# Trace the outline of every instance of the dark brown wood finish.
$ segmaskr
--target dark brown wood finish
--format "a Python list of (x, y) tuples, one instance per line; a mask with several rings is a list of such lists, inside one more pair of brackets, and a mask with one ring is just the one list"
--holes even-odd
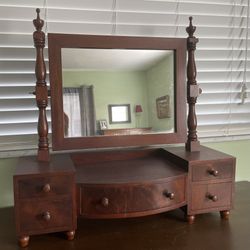
[[(28, 249), (37, 250), (122, 250), (205, 250), (247, 250), (250, 243), (250, 239), (249, 235), (250, 229), (250, 217), (249, 213), (250, 203), (250, 198), (249, 194), (250, 186), (250, 181), (236, 182), (235, 207), (230, 215), (230, 221), (220, 221), (218, 212), (201, 215), (197, 217), (195, 224), (191, 226), (184, 222), (182, 212), (178, 209), (169, 212), (151, 216), (137, 218), (105, 220), (99, 219), (94, 220), (82, 219), (78, 219), (78, 227), (74, 242), (66, 241), (56, 233), (36, 236), (31, 237), (30, 245)], [(14, 226), (13, 211), (12, 207), (0, 208), (0, 242), (1, 250), (17, 250)]]
[(37, 81), (36, 82), (36, 86), (35, 90), (36, 98), (37, 105), (39, 109), (38, 130), (39, 139), (38, 148), (38, 153), (37, 157), (38, 161), (49, 161), (49, 152), (48, 129), (48, 124), (46, 114), (46, 108), (48, 104), (48, 92), (46, 82), (46, 68), (44, 60), (43, 50), (45, 46), (45, 35), (42, 29), (45, 22), (39, 17), (40, 9), (37, 9), (37, 18), (32, 21), (36, 29), (37, 30), (33, 33), (34, 45), (36, 49), (36, 61), (35, 72)]
[[(235, 168), (235, 158), (226, 154), (199, 145), (196, 133), (196, 125), (195, 104), (199, 91), (196, 81), (196, 71), (194, 57), (194, 51), (197, 40), (193, 35), (195, 29), (192, 25), (192, 18), (188, 29), (189, 37), (187, 42), (189, 55), (188, 64), (188, 91), (189, 113), (188, 123), (189, 131), (186, 147), (169, 147), (165, 149), (154, 148), (124, 149), (81, 152), (68, 154), (53, 155), (49, 161), (47, 134), (46, 108), (47, 104), (47, 89), (45, 79), (46, 71), (43, 58), (44, 34), (41, 30), (43, 25), (37, 9), (37, 17), (34, 21), (37, 30), (34, 34), (34, 39), (37, 50), (37, 59), (36, 66), (37, 82), (36, 93), (39, 106), (39, 140), (38, 160), (34, 157), (28, 157), (20, 158), (14, 177), (14, 192), (16, 227), (20, 247), (27, 247), (30, 235), (64, 231), (68, 240), (74, 240), (77, 216), (88, 218), (119, 218), (145, 216), (180, 208), (184, 211), (186, 219), (191, 225), (194, 221), (196, 214), (215, 211), (219, 211), (222, 219), (228, 219), (233, 200)], [(53, 136), (54, 149), (65, 149), (132, 146), (167, 143), (183, 142), (186, 136), (185, 117), (185, 103), (184, 92), (185, 40), (181, 39), (98, 36), (49, 34), (49, 49), (52, 102)], [(78, 48), (163, 49), (175, 49), (176, 80), (175, 101), (175, 134), (157, 134), (106, 136), (78, 138), (64, 138), (64, 122), (62, 96), (61, 48)]]
[(186, 197), (185, 193), (186, 185), (186, 177), (184, 176), (174, 178), (156, 183), (145, 183), (135, 184), (131, 183), (112, 185), (80, 185), (80, 194), (81, 194), (79, 206), (80, 216), (91, 218), (123, 218), (143, 216), (171, 210), (186, 205)]
[[(126, 146), (141, 146), (159, 144), (179, 143), (186, 141), (186, 121), (185, 86), (186, 42), (186, 39), (180, 38), (165, 38), (113, 36), (79, 35), (61, 34), (48, 34), (49, 60), (50, 73), (51, 91), (52, 121), (52, 144), (54, 150), (89, 148), (119, 147)], [(175, 133), (170, 133), (134, 135), (102, 136), (70, 138), (65, 138), (64, 134), (62, 84), (62, 73), (61, 48), (89, 48), (122, 49), (148, 49), (171, 50), (175, 50)]]
[(186, 182), (187, 172), (181, 168), (170, 162), (164, 157), (164, 151), (159, 149), (149, 149), (145, 150), (132, 150), (96, 152), (90, 152), (73, 154), (72, 158), (76, 167), (77, 184), (78, 190), (77, 194), (78, 212), (80, 216), (91, 218), (122, 218), (148, 215), (166, 211), (186, 205)]
[(178, 166), (188, 170), (188, 183), (187, 190), (188, 194), (187, 209), (187, 219), (189, 223), (193, 223), (196, 214), (214, 211), (221, 211), (221, 218), (228, 218), (229, 212), (233, 206), (234, 184), (236, 159), (229, 155), (200, 145), (200, 151), (194, 152), (185, 151), (185, 147), (172, 147), (166, 148), (166, 153), (169, 160), (177, 164)]
[(20, 158), (18, 164), (14, 177), (14, 196), (15, 208), (16, 228), (20, 246), (24, 247), (28, 245), (30, 235), (54, 232), (66, 231), (73, 232), (76, 228), (76, 212), (75, 189), (75, 171), (69, 156), (65, 155), (57, 155), (51, 157), (50, 162), (38, 162), (35, 157), (26, 157)]
[(199, 151), (199, 148), (200, 144), (198, 140), (196, 128), (197, 128), (197, 121), (195, 107), (198, 95), (201, 93), (201, 90), (197, 84), (196, 79), (196, 69), (195, 58), (194, 53), (196, 49), (196, 43), (198, 43), (198, 39), (193, 35), (196, 29), (196, 27), (192, 25), (192, 17), (189, 18), (190, 22), (190, 23), (186, 30), (189, 36), (188, 35), (187, 42), (188, 57), (187, 70), (187, 99), (189, 108), (188, 109), (188, 122), (187, 120), (188, 128), (188, 138), (186, 144), (186, 150), (191, 151)]

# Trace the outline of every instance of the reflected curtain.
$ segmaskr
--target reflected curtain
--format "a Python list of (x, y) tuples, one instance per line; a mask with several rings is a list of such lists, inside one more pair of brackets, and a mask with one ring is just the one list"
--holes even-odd
[(82, 136), (91, 136), (96, 134), (96, 119), (94, 101), (94, 95), (93, 86), (82, 85), (79, 91), (79, 95), (81, 111), (81, 120)]
[(71, 137), (88, 136), (95, 135), (96, 131), (96, 121), (95, 114), (94, 99), (93, 86), (85, 86), (85, 85), (78, 88), (63, 88), (63, 97), (64, 119), (64, 128), (66, 137)]

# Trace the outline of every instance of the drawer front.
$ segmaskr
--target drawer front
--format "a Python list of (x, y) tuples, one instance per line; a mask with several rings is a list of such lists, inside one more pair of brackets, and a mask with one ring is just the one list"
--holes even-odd
[(181, 177), (169, 182), (153, 184), (155, 183), (148, 184), (118, 185), (111, 186), (107, 185), (92, 186), (90, 185), (87, 186), (81, 185), (80, 211), (81, 215), (85, 216), (102, 217), (101, 215), (123, 214), (136, 213), (140, 212), (160, 209), (166, 207), (170, 207), (185, 202), (186, 197), (185, 193), (186, 177)]
[(62, 175), (58, 176), (38, 177), (32, 177), (19, 179), (18, 182), (18, 196), (20, 199), (27, 198), (49, 197), (57, 195), (61, 195), (70, 194), (72, 193), (73, 183), (73, 176), (71, 175)]
[(22, 234), (27, 233), (27, 235), (38, 233), (50, 232), (67, 229), (73, 228), (73, 214), (72, 199), (68, 198), (63, 199), (43, 200), (37, 200), (21, 201), (19, 205), (19, 232), (22, 232)]
[(211, 210), (221, 207), (231, 207), (232, 199), (232, 184), (233, 183), (229, 182), (228, 183), (206, 184), (193, 184), (191, 190), (191, 210), (206, 210), (211, 208)]
[(216, 161), (218, 162), (204, 163), (197, 165), (192, 166), (192, 180), (195, 181), (200, 181), (213, 180), (220, 179), (233, 178), (234, 174), (234, 167), (232, 162), (224, 161)]

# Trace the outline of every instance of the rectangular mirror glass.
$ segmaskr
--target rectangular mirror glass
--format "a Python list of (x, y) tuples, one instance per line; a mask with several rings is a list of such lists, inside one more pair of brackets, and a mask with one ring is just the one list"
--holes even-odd
[[(64, 125), (64, 137), (80, 137), (128, 134), (172, 133), (175, 131), (175, 50), (139, 49), (111, 49), (79, 48), (62, 48), (61, 53)], [(100, 125), (105, 123), (105, 134)]]

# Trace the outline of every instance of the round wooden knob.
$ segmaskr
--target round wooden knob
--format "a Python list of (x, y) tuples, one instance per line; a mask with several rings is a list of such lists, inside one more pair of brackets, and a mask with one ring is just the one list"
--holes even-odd
[(50, 183), (49, 185), (48, 183), (44, 185), (42, 189), (43, 191), (43, 192), (47, 193), (51, 191), (51, 188)]
[(109, 205), (109, 199), (105, 197), (103, 198), (102, 198), (101, 202), (104, 207), (108, 207)]
[(208, 172), (209, 174), (215, 176), (215, 177), (218, 176), (219, 173), (218, 170), (213, 169), (209, 169)]
[(207, 198), (213, 201), (214, 202), (218, 201), (218, 197), (215, 195), (209, 194), (208, 193)]
[(164, 191), (164, 195), (171, 200), (173, 200), (175, 196), (174, 193), (166, 191), (165, 193)]
[(51, 218), (51, 214), (47, 211), (43, 213), (42, 216), (42, 217), (45, 221), (49, 221)]

